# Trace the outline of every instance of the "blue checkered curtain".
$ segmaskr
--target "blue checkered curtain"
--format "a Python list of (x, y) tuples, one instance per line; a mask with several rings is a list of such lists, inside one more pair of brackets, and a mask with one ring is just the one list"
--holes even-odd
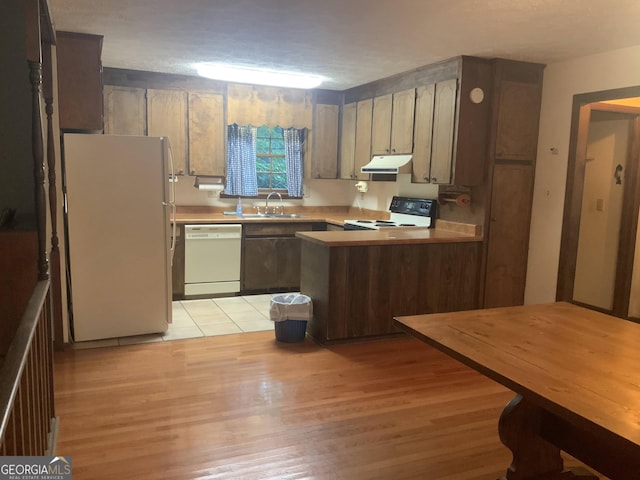
[(283, 132), (285, 148), (285, 158), (287, 166), (287, 175), (288, 195), (292, 197), (303, 197), (303, 176), (304, 164), (303, 159), (304, 129), (286, 128)]
[(258, 192), (256, 168), (256, 144), (257, 128), (252, 126), (241, 126), (234, 124), (228, 126), (228, 154), (227, 177), (224, 193), (229, 195), (250, 196), (257, 196)]

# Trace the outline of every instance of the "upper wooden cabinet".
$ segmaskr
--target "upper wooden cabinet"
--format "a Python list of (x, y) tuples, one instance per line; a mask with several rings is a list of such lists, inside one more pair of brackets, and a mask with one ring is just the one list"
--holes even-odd
[(188, 137), (189, 141), (188, 162), (190, 175), (225, 176), (225, 168), (226, 164), (224, 99), (223, 95), (206, 92), (188, 92), (188, 110), (189, 126)]
[(364, 174), (360, 173), (361, 167), (370, 161), (373, 100), (369, 99), (360, 102), (347, 104), (343, 106), (342, 118), (341, 141), (341, 151), (340, 174), (340, 179), (368, 179), (368, 174)]
[(425, 85), (417, 88), (416, 95), (415, 117), (414, 130), (414, 147), (412, 161), (412, 183), (430, 183), (431, 151), (433, 117), (434, 105), (435, 85)]
[(164, 136), (169, 137), (175, 174), (186, 174), (187, 156), (187, 93), (179, 90), (163, 90), (147, 89), (147, 112), (148, 136)]
[(433, 122), (431, 164), (429, 177), (431, 183), (449, 184), (452, 183), (452, 176), (453, 172), (452, 167), (454, 148), (455, 119), (457, 92), (457, 78), (445, 81), (435, 84), (434, 116)]
[(311, 159), (307, 166), (311, 178), (320, 179), (337, 179), (338, 151), (339, 105), (316, 104), (311, 135), (312, 137), (312, 146)]
[[(487, 158), (490, 135), (491, 100), (493, 67), (490, 61), (468, 57), (457, 59), (457, 72), (451, 72), (453, 77), (419, 88), (415, 125), (415, 144), (412, 181), (467, 186), (473, 186), (482, 184), (488, 164)], [(431, 105), (433, 106), (431, 125), (431, 138), (429, 136)]]
[(104, 127), (105, 134), (124, 135), (146, 135), (146, 90), (141, 88), (115, 86), (109, 85), (104, 85), (104, 118), (105, 122)]
[(372, 155), (385, 155), (390, 153), (391, 127), (393, 103), (392, 102), (392, 94), (380, 96), (373, 99), (373, 113), (371, 137), (371, 151)]
[(103, 95), (101, 53), (103, 36), (66, 32), (57, 32), (57, 63), (58, 85), (59, 123), (61, 129), (103, 131)]
[(390, 145), (392, 154), (412, 154), (413, 148), (414, 114), (416, 89), (410, 89), (393, 94), (393, 106), (391, 130), (391, 141)]
[(356, 103), (344, 104), (342, 110), (342, 119), (340, 139), (340, 179), (354, 179), (356, 132)]
[(416, 89), (409, 89), (404, 91), (377, 97), (373, 101), (373, 116), (371, 150), (372, 155), (399, 154), (411, 154), (413, 149), (414, 114)]
[(355, 156), (353, 178), (361, 180), (369, 179), (369, 175), (361, 173), (361, 168), (368, 163), (371, 159), (372, 127), (372, 122), (373, 100), (369, 99), (358, 102), (356, 108), (356, 129)]
[(534, 161), (537, 149), (538, 128), (541, 98), (541, 89), (538, 84), (504, 80), (499, 85), (499, 96), (498, 121), (496, 139), (496, 159), (508, 160)]

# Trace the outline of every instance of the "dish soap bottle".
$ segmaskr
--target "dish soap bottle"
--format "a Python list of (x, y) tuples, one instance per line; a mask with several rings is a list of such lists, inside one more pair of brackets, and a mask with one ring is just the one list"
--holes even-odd
[(238, 197), (238, 202), (236, 208), (236, 215), (238, 216), (242, 216), (243, 212), (241, 197)]

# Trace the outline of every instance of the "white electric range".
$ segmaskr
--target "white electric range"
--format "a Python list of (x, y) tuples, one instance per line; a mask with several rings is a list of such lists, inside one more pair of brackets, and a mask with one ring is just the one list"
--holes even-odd
[(393, 229), (418, 229), (431, 228), (435, 226), (437, 204), (437, 200), (394, 196), (389, 207), (390, 217), (388, 220), (373, 220), (369, 219), (351, 220), (344, 221), (344, 230), (370, 230)]

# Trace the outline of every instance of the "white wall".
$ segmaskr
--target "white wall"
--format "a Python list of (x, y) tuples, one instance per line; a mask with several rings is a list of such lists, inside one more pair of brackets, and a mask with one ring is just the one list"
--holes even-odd
[[(597, 91), (640, 85), (640, 45), (548, 65), (545, 70), (543, 88), (542, 104), (531, 227), (525, 304), (551, 302), (555, 300), (567, 166), (572, 103), (574, 95)], [(552, 154), (551, 148), (558, 148), (558, 154)]]
[[(428, 198), (437, 198), (438, 189), (436, 185), (422, 184), (410, 184), (411, 176), (407, 174), (397, 175), (397, 182), (368, 182), (369, 189), (367, 193), (358, 193), (355, 187), (356, 180), (305, 180), (305, 197), (300, 200), (292, 200), (284, 201), (285, 205), (319, 206), (346, 205), (368, 209), (384, 211), (388, 210), (391, 199), (394, 195), (412, 196)], [(179, 178), (176, 188), (176, 201), (178, 205), (222, 206), (234, 211), (236, 199), (219, 199), (218, 192), (214, 192), (200, 191), (194, 188), (195, 177), (185, 176)], [(256, 200), (244, 199), (243, 204), (248, 209), (255, 204), (264, 205), (264, 199)]]
[(629, 125), (629, 120), (614, 120), (594, 121), (593, 114), (589, 131), (583, 195), (573, 297), (577, 301), (611, 311), (613, 307), (618, 250), (624, 193), (624, 172), (622, 174), (623, 182), (617, 185), (614, 175), (616, 165), (622, 165), (625, 173), (626, 167)]
[[(305, 180), (305, 198), (298, 200), (288, 200), (283, 203), (287, 205), (319, 206), (324, 205), (351, 205), (353, 201), (354, 187), (355, 182), (340, 180)], [(194, 187), (195, 177), (187, 176), (180, 176), (176, 185), (176, 204), (183, 206), (204, 206), (229, 207), (229, 210), (235, 210), (237, 199), (220, 199), (218, 191), (200, 191)], [(257, 200), (243, 199), (243, 205), (250, 208), (254, 204), (264, 205), (264, 199)]]

